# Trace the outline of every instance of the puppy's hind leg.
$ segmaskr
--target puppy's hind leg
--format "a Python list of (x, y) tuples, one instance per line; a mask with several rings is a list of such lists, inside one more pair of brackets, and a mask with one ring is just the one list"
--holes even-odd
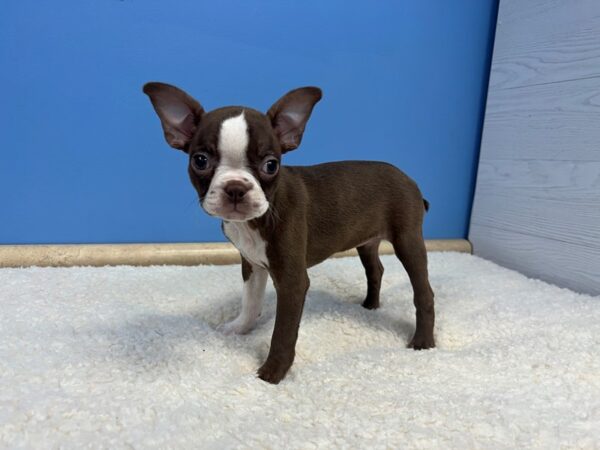
[(268, 275), (268, 271), (260, 266), (254, 265), (242, 258), (242, 273), (244, 281), (241, 310), (237, 318), (230, 322), (223, 324), (218, 328), (225, 334), (243, 334), (247, 333), (253, 329), (262, 310), (263, 301)]
[(416, 328), (414, 336), (408, 346), (416, 350), (427, 349), (435, 347), (434, 338), (434, 323), (435, 319), (434, 306), (434, 294), (430, 286), (428, 278), (427, 255), (424, 241), (421, 233), (417, 231), (409, 233), (399, 233), (393, 238), (392, 242), (396, 255), (402, 263), (409, 277), (413, 290), (414, 300), (414, 304), (416, 308)]
[(378, 252), (380, 241), (381, 240), (377, 239), (368, 242), (362, 246), (356, 247), (361, 261), (365, 269), (367, 280), (367, 295), (361, 306), (367, 309), (376, 309), (380, 306), (379, 297), (382, 277), (384, 270), (383, 266), (380, 260)]

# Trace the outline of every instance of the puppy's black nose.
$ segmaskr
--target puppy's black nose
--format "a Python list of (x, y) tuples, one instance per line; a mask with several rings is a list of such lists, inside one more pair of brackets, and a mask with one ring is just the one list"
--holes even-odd
[(229, 199), (234, 203), (237, 203), (241, 201), (246, 193), (249, 191), (251, 186), (247, 184), (240, 181), (230, 181), (224, 188), (224, 190)]

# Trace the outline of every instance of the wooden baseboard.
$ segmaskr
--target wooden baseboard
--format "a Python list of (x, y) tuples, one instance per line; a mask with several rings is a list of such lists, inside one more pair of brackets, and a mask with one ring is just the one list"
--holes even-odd
[[(240, 263), (240, 257), (238, 251), (229, 243), (179, 243), (175, 244), (89, 244), (67, 245), (0, 245), (0, 267), (27, 267), (31, 266), (46, 267), (99, 266), (131, 265), (138, 266), (163, 265), (184, 265), (188, 266), (205, 264), (220, 265)], [(471, 245), (467, 240), (459, 239), (450, 240), (426, 240), (427, 251), (451, 251), (472, 253)], [(393, 247), (387, 242), (382, 242), (380, 249), (380, 254), (393, 254)], [(355, 249), (335, 254), (334, 257), (353, 256), (357, 254)]]

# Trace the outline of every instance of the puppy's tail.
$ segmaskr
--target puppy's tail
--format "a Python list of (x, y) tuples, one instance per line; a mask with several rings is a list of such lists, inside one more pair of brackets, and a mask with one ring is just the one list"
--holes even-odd
[(425, 199), (423, 199), (424, 207), (426, 212), (429, 211), (430, 206), (429, 202)]

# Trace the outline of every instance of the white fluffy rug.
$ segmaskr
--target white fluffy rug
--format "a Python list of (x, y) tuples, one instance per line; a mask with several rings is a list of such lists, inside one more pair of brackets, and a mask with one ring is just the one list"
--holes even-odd
[(296, 361), (286, 379), (276, 387), (255, 378), (255, 372), (267, 354), (274, 317), (274, 290), (269, 283), (266, 307), (257, 329), (247, 336), (227, 337), (214, 330), (219, 323), (234, 317), (239, 307), (241, 276), (238, 266), (1, 269), (0, 277), (0, 446), (7, 448), (229, 448), (540, 448), (598, 448), (600, 444), (600, 299), (577, 294), (520, 275), (473, 256), (453, 253), (430, 254), (431, 281), (436, 294), (438, 348), (420, 353), (404, 348), (415, 326), (410, 283), (395, 257), (385, 256), (381, 309), (372, 312), (359, 307), (367, 287), (359, 259), (331, 260), (311, 270), (311, 286), (300, 330)]

